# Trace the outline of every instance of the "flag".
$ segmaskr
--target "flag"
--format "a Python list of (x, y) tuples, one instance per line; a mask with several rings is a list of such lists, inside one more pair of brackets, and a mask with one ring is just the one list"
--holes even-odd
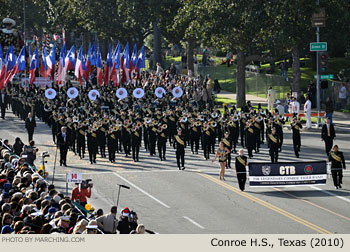
[(144, 45), (143, 45), (140, 53), (138, 57), (137, 64), (136, 68), (138, 73), (138, 78), (142, 77), (141, 76), (141, 69), (144, 69), (145, 67), (145, 56)]
[(63, 83), (61, 82), (65, 80), (65, 62), (66, 52), (66, 48), (65, 43), (61, 48), (59, 60), (57, 75), (57, 82), (58, 84)]
[[(3, 69), (2, 74), (0, 85), (3, 89), (4, 87), (5, 89), (7, 82), (11, 80), (13, 76), (12, 73), (13, 68), (16, 66), (16, 58), (12, 45), (10, 45), (10, 47), (8, 49), (5, 60), (5, 69)], [(16, 69), (15, 70), (16, 72)]]
[(5, 82), (4, 81), (5, 86), (3, 85), (5, 87), (7, 83), (13, 79), (14, 75), (20, 72), (21, 71), (25, 71), (26, 66), (25, 57), (25, 46), (23, 46), (18, 57), (14, 67), (13, 67), (11, 71), (6, 77)]
[(92, 56), (93, 51), (92, 53), (93, 48), (92, 47), (91, 42), (90, 42), (88, 51), (86, 59), (86, 71), (84, 73), (84, 77), (86, 81), (87, 81), (90, 76), (92, 72), (92, 67), (94, 62), (91, 61), (93, 61)]
[(105, 67), (104, 72), (104, 81), (105, 85), (108, 85), (109, 83), (112, 70), (113, 65), (111, 51), (111, 45), (109, 45), (108, 53), (107, 54)]
[(0, 43), (0, 90), (4, 89), (3, 88), (3, 85), (4, 79), (6, 68), (3, 56), (3, 53), (2, 48)]
[(82, 81), (82, 75), (83, 77), (85, 70), (86, 72), (86, 68), (83, 56), (83, 50), (81, 45), (76, 62), (75, 69), (75, 75), (78, 79), (82, 87), (83, 84)]
[(131, 77), (131, 79), (133, 79), (135, 74), (135, 69), (137, 65), (137, 46), (135, 43), (134, 47), (130, 62), (129, 63), (129, 73)]
[(45, 46), (43, 46), (42, 52), (42, 56), (40, 68), (40, 75), (45, 79), (49, 78), (48, 77), (48, 63), (47, 61), (48, 57), (47, 52)]
[(60, 39), (60, 36), (56, 34), (53, 34), (53, 40), (55, 41)]
[(111, 79), (113, 82), (115, 87), (117, 87), (119, 84), (119, 77), (120, 59), (120, 45), (119, 42), (113, 54), (112, 59), (113, 65), (111, 75)]
[(30, 80), (30, 84), (32, 84), (35, 80), (35, 71), (38, 67), (39, 69), (39, 61), (38, 48), (37, 46), (33, 54), (32, 55), (30, 63), (30, 76), (29, 74)]
[(130, 81), (129, 70), (128, 72), (130, 58), (129, 53), (129, 47), (128, 43), (127, 43), (124, 49), (122, 56), (121, 63), (121, 67), (123, 70), (123, 76), (122, 80), (124, 83)]
[(72, 70), (76, 69), (75, 68), (76, 61), (75, 52), (75, 46), (73, 45), (67, 54), (65, 58), (65, 71)]
[(49, 76), (53, 81), (54, 77), (55, 70), (56, 58), (56, 44), (55, 42), (51, 50), (49, 55), (46, 57), (47, 67), (48, 67), (47, 72), (47, 76)]
[(101, 87), (103, 84), (103, 69), (101, 55), (99, 46), (98, 45), (98, 50), (96, 62), (97, 74), (96, 73), (97, 80)]
[(140, 53), (138, 57), (137, 64), (137, 68), (140, 69), (144, 69), (145, 67), (145, 56), (144, 45), (143, 45)]

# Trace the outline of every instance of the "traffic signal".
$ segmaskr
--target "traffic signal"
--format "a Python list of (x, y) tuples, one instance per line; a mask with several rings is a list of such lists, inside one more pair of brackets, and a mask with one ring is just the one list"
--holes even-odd
[(322, 74), (327, 73), (328, 71), (328, 52), (319, 52), (319, 73)]

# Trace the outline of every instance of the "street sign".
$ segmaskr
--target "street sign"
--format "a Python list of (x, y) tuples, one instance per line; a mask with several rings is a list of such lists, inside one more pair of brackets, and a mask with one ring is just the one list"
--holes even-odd
[(314, 43), (310, 43), (310, 50), (311, 52), (316, 51), (327, 51), (327, 42), (312, 42)]
[(72, 172), (68, 172), (67, 174), (66, 172), (66, 177), (67, 181), (65, 182), (70, 183), (81, 183), (82, 181), (82, 173)]
[[(322, 80), (329, 79), (334, 79), (334, 75), (333, 74), (330, 74), (326, 75), (320, 75), (320, 79)], [(317, 75), (314, 75), (315, 80), (317, 77)]]

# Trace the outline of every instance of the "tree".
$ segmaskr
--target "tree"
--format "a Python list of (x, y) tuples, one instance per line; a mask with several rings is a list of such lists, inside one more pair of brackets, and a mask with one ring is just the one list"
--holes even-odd
[[(268, 54), (263, 52), (266, 48), (266, 44), (271, 38), (274, 21), (272, 16), (270, 16), (267, 10), (271, 1), (260, 1), (248, 0), (244, 1), (234, 0), (203, 0), (201, 1), (184, 1), (182, 6), (179, 11), (176, 20), (179, 24), (188, 23), (188, 26), (185, 32), (187, 36), (194, 34), (196, 38), (201, 40), (205, 44), (226, 50), (237, 51), (237, 107), (243, 107), (245, 104), (245, 66), (253, 60), (262, 60), (270, 59)], [(184, 15), (185, 12), (188, 16), (192, 15), (196, 18), (189, 19), (180, 17)]]

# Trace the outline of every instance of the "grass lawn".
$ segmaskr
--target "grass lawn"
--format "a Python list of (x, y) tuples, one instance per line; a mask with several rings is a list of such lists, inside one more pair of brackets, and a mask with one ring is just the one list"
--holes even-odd
[[(273, 83), (276, 89), (276, 99), (283, 99), (286, 93), (289, 92), (289, 84), (287, 83), (279, 86), (275, 84), (281, 82), (279, 77), (280, 73), (279, 64), (283, 61), (279, 61), (274, 63), (276, 71), (273, 76), (269, 75), (261, 74), (256, 77), (254, 74), (248, 75), (246, 79), (246, 93), (259, 96), (260, 97), (266, 98), (267, 86), (269, 86)], [(211, 57), (214, 61), (214, 65), (204, 67), (200, 66), (198, 72), (204, 76), (210, 74), (213, 79), (218, 79), (219, 82), (222, 89), (229, 92), (236, 93), (236, 78), (235, 74), (236, 70), (236, 65), (228, 67), (220, 64), (223, 57)], [(314, 79), (315, 72), (312, 68), (312, 62), (310, 58), (301, 58), (300, 62), (305, 65), (299, 69), (301, 69), (301, 89), (305, 92), (310, 80)], [(350, 68), (350, 59), (342, 58), (329, 58), (329, 73), (336, 75), (342, 69)], [(174, 63), (177, 64), (181, 63), (181, 56), (175, 57), (167, 56), (166, 59), (168, 64)], [(288, 77), (291, 79), (293, 75), (293, 70), (291, 66), (288, 70)], [(269, 64), (261, 65), (261, 70), (266, 70), (269, 66)], [(197, 55), (199, 63), (200, 61), (201, 63), (202, 55)], [(255, 79), (258, 78), (258, 81)]]

